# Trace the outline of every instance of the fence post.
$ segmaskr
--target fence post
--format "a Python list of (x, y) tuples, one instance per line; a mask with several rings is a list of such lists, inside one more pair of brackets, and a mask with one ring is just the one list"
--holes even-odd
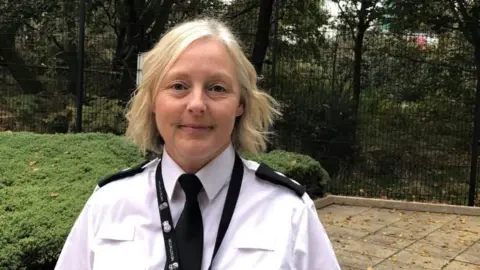
[(82, 132), (82, 110), (83, 104), (84, 82), (84, 51), (85, 29), (85, 0), (80, 0), (79, 5), (79, 21), (78, 44), (77, 80), (76, 115), (76, 132)]
[(279, 9), (280, 5), (279, 4), (280, 0), (276, 0), (275, 3), (275, 10), (274, 31), (274, 36), (272, 50), (272, 67), (271, 82), (272, 90), (276, 91), (276, 67), (278, 39), (278, 27)]
[(471, 156), (471, 161), (470, 178), (468, 200), (468, 206), (474, 206), (476, 194), (476, 186), (478, 154), (478, 150), (480, 137), (480, 132), (479, 128), (480, 122), (480, 81), (477, 75), (477, 84), (475, 98), (474, 111), (473, 130)]

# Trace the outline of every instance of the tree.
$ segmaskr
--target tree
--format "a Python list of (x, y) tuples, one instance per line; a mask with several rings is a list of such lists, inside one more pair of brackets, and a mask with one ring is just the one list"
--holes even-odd
[(396, 16), (391, 20), (397, 20), (397, 24), (404, 24), (411, 29), (416, 30), (432, 30), (438, 33), (450, 31), (461, 33), (473, 48), (474, 53), (473, 57), (475, 64), (476, 83), (475, 100), (473, 119), (473, 129), (471, 159), (471, 187), (469, 197), (469, 203), (473, 204), (475, 193), (478, 148), (477, 146), (480, 139), (480, 38), (480, 2), (477, 0), (446, 0), (441, 2), (437, 2), (425, 0), (412, 0), (396, 1), (390, 0)]
[(37, 77), (36, 73), (30, 69), (15, 46), (15, 42), (18, 31), (24, 26), (32, 20), (38, 19), (42, 13), (54, 10), (56, 8), (55, 5), (46, 1), (22, 0), (24, 1), (7, 1), (2, 5), (0, 5), (0, 12), (1, 16), (0, 25), (0, 65), (5, 66), (10, 72), (13, 77), (18, 83), (25, 94), (37, 94), (44, 91), (44, 87), (42, 83)]
[(258, 19), (255, 40), (254, 45), (251, 56), (251, 61), (255, 68), (258, 75), (262, 73), (263, 64), (269, 43), (270, 30), (272, 25), (271, 20), (273, 9), (274, 0), (262, 0), (260, 5), (260, 9)]
[(117, 36), (115, 54), (113, 61), (113, 66), (114, 70), (122, 70), (121, 81), (115, 96), (123, 100), (127, 100), (136, 86), (137, 55), (150, 47), (153, 41), (161, 36), (165, 30), (174, 4), (174, 0), (152, 1), (144, 1), (125, 0), (121, 1), (115, 1), (115, 13), (117, 16), (114, 20), (119, 23), (114, 24), (115, 32)]
[[(355, 118), (355, 126), (358, 125), (358, 112), (360, 101), (360, 96), (362, 88), (361, 76), (362, 70), (362, 59), (365, 33), (375, 22), (381, 20), (385, 14), (382, 0), (331, 0), (337, 4), (340, 10), (339, 17), (339, 29), (348, 31), (354, 43), (353, 52), (354, 50), (353, 75), (353, 94)], [(354, 134), (355, 140), (358, 140), (356, 134)]]
[(114, 1), (96, 1), (103, 7), (116, 36), (116, 42), (115, 55), (112, 62), (113, 69), (122, 72), (120, 83), (113, 97), (123, 100), (128, 100), (136, 85), (137, 59), (138, 54), (150, 49), (154, 44), (165, 32), (170, 27), (187, 19), (196, 17), (202, 14), (224, 9), (225, 4), (218, 0), (192, 1), (176, 1), (172, 0), (152, 1), (145, 0), (137, 1), (132, 0)]

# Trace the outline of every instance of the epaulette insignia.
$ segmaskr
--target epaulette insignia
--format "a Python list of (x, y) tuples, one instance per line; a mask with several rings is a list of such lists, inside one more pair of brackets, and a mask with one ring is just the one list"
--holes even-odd
[(294, 191), (297, 195), (301, 197), (305, 192), (305, 187), (302, 186), (296, 183), (289, 178), (280, 174), (279, 174), (272, 169), (272, 168), (267, 165), (263, 163), (262, 162), (256, 171), (255, 174), (257, 177), (275, 184), (281, 185), (290, 189)]
[(147, 160), (135, 166), (115, 173), (107, 176), (102, 179), (98, 182), (98, 187), (102, 187), (114, 181), (128, 177), (132, 176), (141, 172), (144, 170), (144, 165), (145, 165), (151, 161)]

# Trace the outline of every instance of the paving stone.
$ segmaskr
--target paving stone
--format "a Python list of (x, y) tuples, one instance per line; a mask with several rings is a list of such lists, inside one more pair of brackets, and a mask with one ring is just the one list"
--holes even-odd
[(385, 227), (381, 229), (374, 234), (395, 237), (403, 239), (416, 240), (424, 237), (429, 234), (438, 229), (437, 225), (430, 225), (418, 224), (417, 226), (405, 227), (391, 226)]
[(370, 232), (374, 232), (400, 219), (399, 215), (386, 209), (371, 209), (361, 213), (357, 215), (349, 216), (342, 220), (337, 220), (333, 221), (333, 224), (338, 226), (350, 228)]
[(403, 215), (402, 213), (397, 211), (393, 211), (389, 209), (381, 209), (373, 208), (369, 210), (361, 213), (355, 216), (357, 218), (360, 220), (367, 221), (373, 221), (387, 225), (393, 222), (397, 221), (401, 219)]
[(455, 269), (480, 270), (480, 221), (480, 217), (462, 216), (434, 213), (427, 213), (389, 209), (335, 205), (331, 205), (317, 211), (321, 220), (333, 245), (342, 270), (365, 270), (371, 267), (375, 270), (406, 269), (442, 269), (451, 270)]
[(351, 267), (352, 266), (342, 265), (340, 264), (340, 268), (343, 270), (364, 270), (366, 269)]
[[(366, 269), (369, 267), (373, 267), (373, 265), (377, 264), (382, 261), (382, 260), (383, 259), (372, 256), (364, 255), (357, 253), (344, 250), (338, 250), (337, 252), (336, 250), (337, 259), (339, 260), (339, 264), (343, 266), (346, 267), (350, 267), (362, 269)], [(341, 268), (344, 269), (343, 267)]]
[(380, 264), (374, 266), (373, 269), (376, 270), (383, 270), (402, 269), (415, 270), (419, 270), (428, 269), (420, 265), (412, 264), (401, 263), (391, 259), (389, 259), (385, 261), (380, 263)]
[(453, 261), (444, 268), (442, 269), (447, 270), (460, 270), (458, 269), (465, 270), (480, 270), (480, 266), (478, 265), (470, 264), (462, 262), (457, 261)]
[(441, 246), (434, 245), (427, 241), (422, 239), (405, 249), (407, 251), (419, 254), (425, 257), (431, 257), (438, 258), (446, 260), (451, 260), (461, 253), (466, 248), (449, 248), (448, 246), (444, 246), (440, 247)]
[(446, 228), (442, 228), (428, 235), (425, 239), (428, 243), (444, 248), (455, 250), (463, 250), (468, 247), (472, 245), (480, 239), (480, 235), (464, 231), (460, 231)]
[(454, 215), (439, 213), (432, 213), (418, 212), (406, 211), (400, 213), (404, 213), (400, 220), (390, 225), (401, 228), (405, 228), (414, 227), (420, 225), (424, 226), (428, 225), (439, 228), (455, 219), (457, 217)]
[(364, 237), (370, 233), (367, 231), (358, 230), (350, 228), (341, 227), (333, 225), (329, 225), (331, 226), (326, 226), (326, 231), (328, 235), (331, 239), (339, 239), (337, 238), (344, 239), (359, 239)]
[(412, 240), (408, 239), (389, 236), (377, 234), (373, 235), (369, 235), (362, 240), (367, 243), (371, 243), (381, 245), (388, 247), (399, 249), (403, 248), (412, 244), (416, 240)]
[(385, 225), (374, 221), (367, 221), (359, 220), (355, 217), (350, 218), (352, 219), (345, 220), (341, 222), (335, 222), (334, 225), (344, 228), (348, 228), (353, 230), (357, 230), (362, 232), (373, 233), (385, 227)]
[(341, 223), (348, 218), (369, 210), (371, 208), (365, 207), (349, 206), (335, 205), (331, 205), (324, 208), (317, 210), (319, 216), (322, 223), (327, 224), (336, 224)]
[(397, 254), (391, 257), (393, 260), (400, 263), (418, 266), (427, 269), (440, 269), (447, 264), (449, 260), (427, 256), (424, 254), (419, 254), (403, 250)]
[(474, 264), (480, 266), (480, 242), (477, 242), (477, 243), (470, 247), (464, 252), (457, 257), (456, 256), (455, 260), (467, 263)]
[(446, 227), (452, 229), (466, 231), (480, 235), (480, 216), (457, 216), (453, 221), (449, 223)]
[(387, 258), (399, 251), (399, 249), (387, 247), (375, 244), (365, 242), (362, 240), (355, 240), (341, 239), (343, 240), (338, 240), (334, 246), (337, 250), (343, 250), (358, 253), (364, 255), (373, 256), (379, 258)]

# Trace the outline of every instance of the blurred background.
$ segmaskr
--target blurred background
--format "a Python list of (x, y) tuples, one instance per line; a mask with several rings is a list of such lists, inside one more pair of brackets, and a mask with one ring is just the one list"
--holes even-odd
[(2, 0), (0, 4), (0, 131), (27, 131), (39, 133), (100, 132), (122, 135), (125, 129), (124, 110), (141, 74), (142, 53), (150, 49), (168, 28), (180, 22), (200, 16), (210, 16), (228, 23), (242, 41), (245, 52), (255, 66), (260, 78), (260, 86), (282, 103), (284, 116), (275, 126), (275, 132), (270, 149), (282, 149), (309, 155), (320, 162), (332, 178), (327, 191), (332, 194), (421, 201), (466, 205), (474, 205), (478, 197), (478, 126), (474, 122), (478, 101), (480, 69), (480, 2), (471, 0), (334, 0), (328, 1), (308, 0), (36, 0)]

